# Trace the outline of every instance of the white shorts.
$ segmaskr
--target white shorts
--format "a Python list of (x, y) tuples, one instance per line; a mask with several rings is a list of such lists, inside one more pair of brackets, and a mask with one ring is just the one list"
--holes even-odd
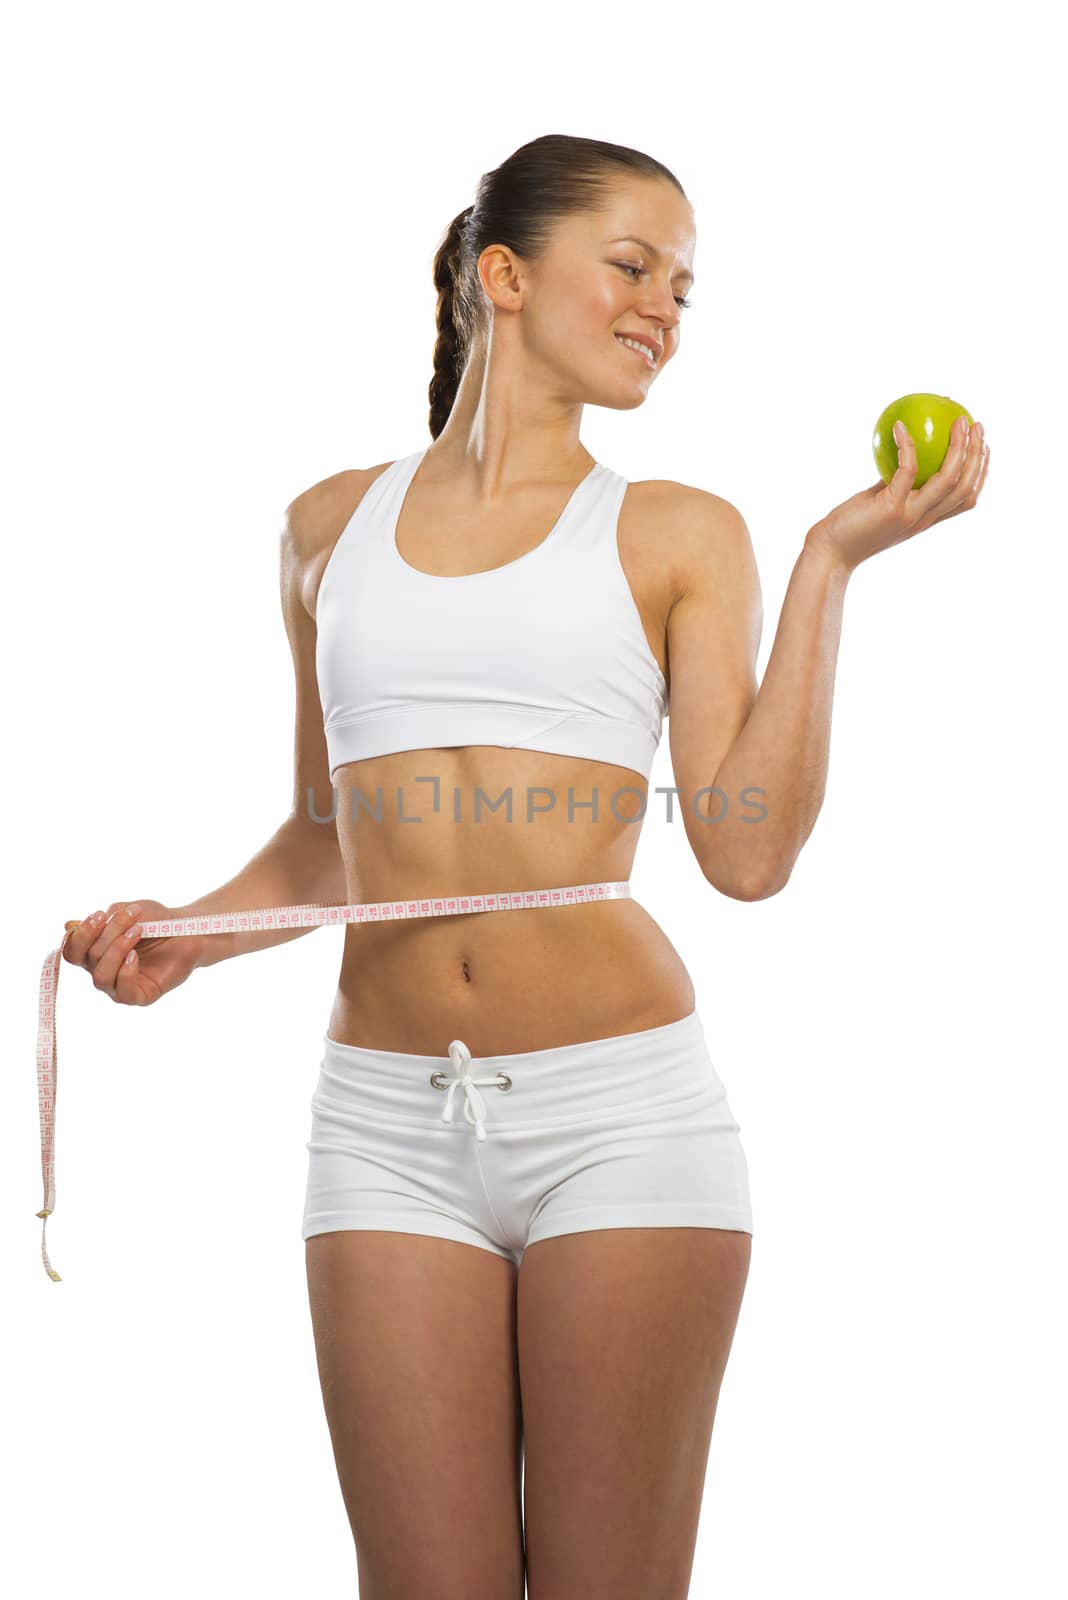
[(711, 1061), (698, 1012), (657, 1028), (542, 1050), (475, 1058), (459, 1038), (439, 1057), (352, 1047), (324, 1037), (325, 1053), (311, 1107), (313, 1115), (302, 1238), (350, 1228), (416, 1233), (470, 1243), (519, 1263), (528, 1243), (585, 1230), (632, 1227), (702, 1227), (752, 1232), (747, 1162), (723, 1084)]

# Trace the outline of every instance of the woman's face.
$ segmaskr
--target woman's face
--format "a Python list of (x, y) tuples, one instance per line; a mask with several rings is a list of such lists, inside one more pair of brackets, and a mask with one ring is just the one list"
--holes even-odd
[[(668, 181), (641, 180), (619, 187), (604, 210), (567, 218), (559, 225), (550, 251), (537, 267), (529, 269), (521, 259), (495, 246), (483, 255), (491, 286), (508, 289), (502, 298), (494, 293), (494, 339), (502, 332), (519, 346), (511, 352), (523, 365), (525, 382), (542, 383), (559, 400), (628, 410), (642, 404), (653, 382), (679, 348), (683, 305), (693, 281), (694, 219), (690, 205)], [(651, 342), (653, 362), (621, 341), (621, 334)], [(519, 312), (502, 327), (498, 315), (513, 309)]]

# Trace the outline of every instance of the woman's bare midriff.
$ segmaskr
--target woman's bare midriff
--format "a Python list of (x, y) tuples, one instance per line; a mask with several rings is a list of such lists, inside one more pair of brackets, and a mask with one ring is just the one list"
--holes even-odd
[[(635, 1032), (679, 1020), (694, 1010), (694, 989), (685, 965), (659, 925), (635, 899), (584, 905), (453, 915), (346, 928), (343, 964), (327, 1033), (337, 1042), (375, 1049), (444, 1056), (452, 1038), (461, 1037), (475, 1056), (517, 1053)], [(337, 823), (351, 903), (629, 880), (641, 820), (646, 783), (638, 773), (597, 762), (497, 747), (478, 746), (405, 752), (349, 764), (333, 774)], [(503, 799), (511, 789), (511, 821)], [(588, 805), (597, 794), (597, 821)]]

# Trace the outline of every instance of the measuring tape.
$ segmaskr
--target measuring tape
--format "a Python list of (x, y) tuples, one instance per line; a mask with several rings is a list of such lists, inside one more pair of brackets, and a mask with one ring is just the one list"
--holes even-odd
[[(630, 882), (622, 881), (490, 894), (340, 905), (319, 903), (140, 922), (142, 938), (246, 932), (336, 924), (393, 922), (412, 918), (584, 904), (604, 900), (630, 898)], [(36, 1215), (42, 1219), (41, 1253), (45, 1269), (52, 1281), (63, 1281), (49, 1262), (45, 1237), (47, 1218), (55, 1210), (54, 1151), (57, 1065), (55, 1015), (63, 944), (46, 956), (40, 978), (37, 1059), (44, 1206)], [(68, 934), (78, 923), (67, 923)]]

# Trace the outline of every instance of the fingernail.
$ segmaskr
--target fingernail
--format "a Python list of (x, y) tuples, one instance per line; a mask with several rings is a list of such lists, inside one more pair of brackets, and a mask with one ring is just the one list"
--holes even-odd
[(140, 912), (142, 908), (141, 902), (128, 905), (127, 910), (130, 916), (137, 916)]

